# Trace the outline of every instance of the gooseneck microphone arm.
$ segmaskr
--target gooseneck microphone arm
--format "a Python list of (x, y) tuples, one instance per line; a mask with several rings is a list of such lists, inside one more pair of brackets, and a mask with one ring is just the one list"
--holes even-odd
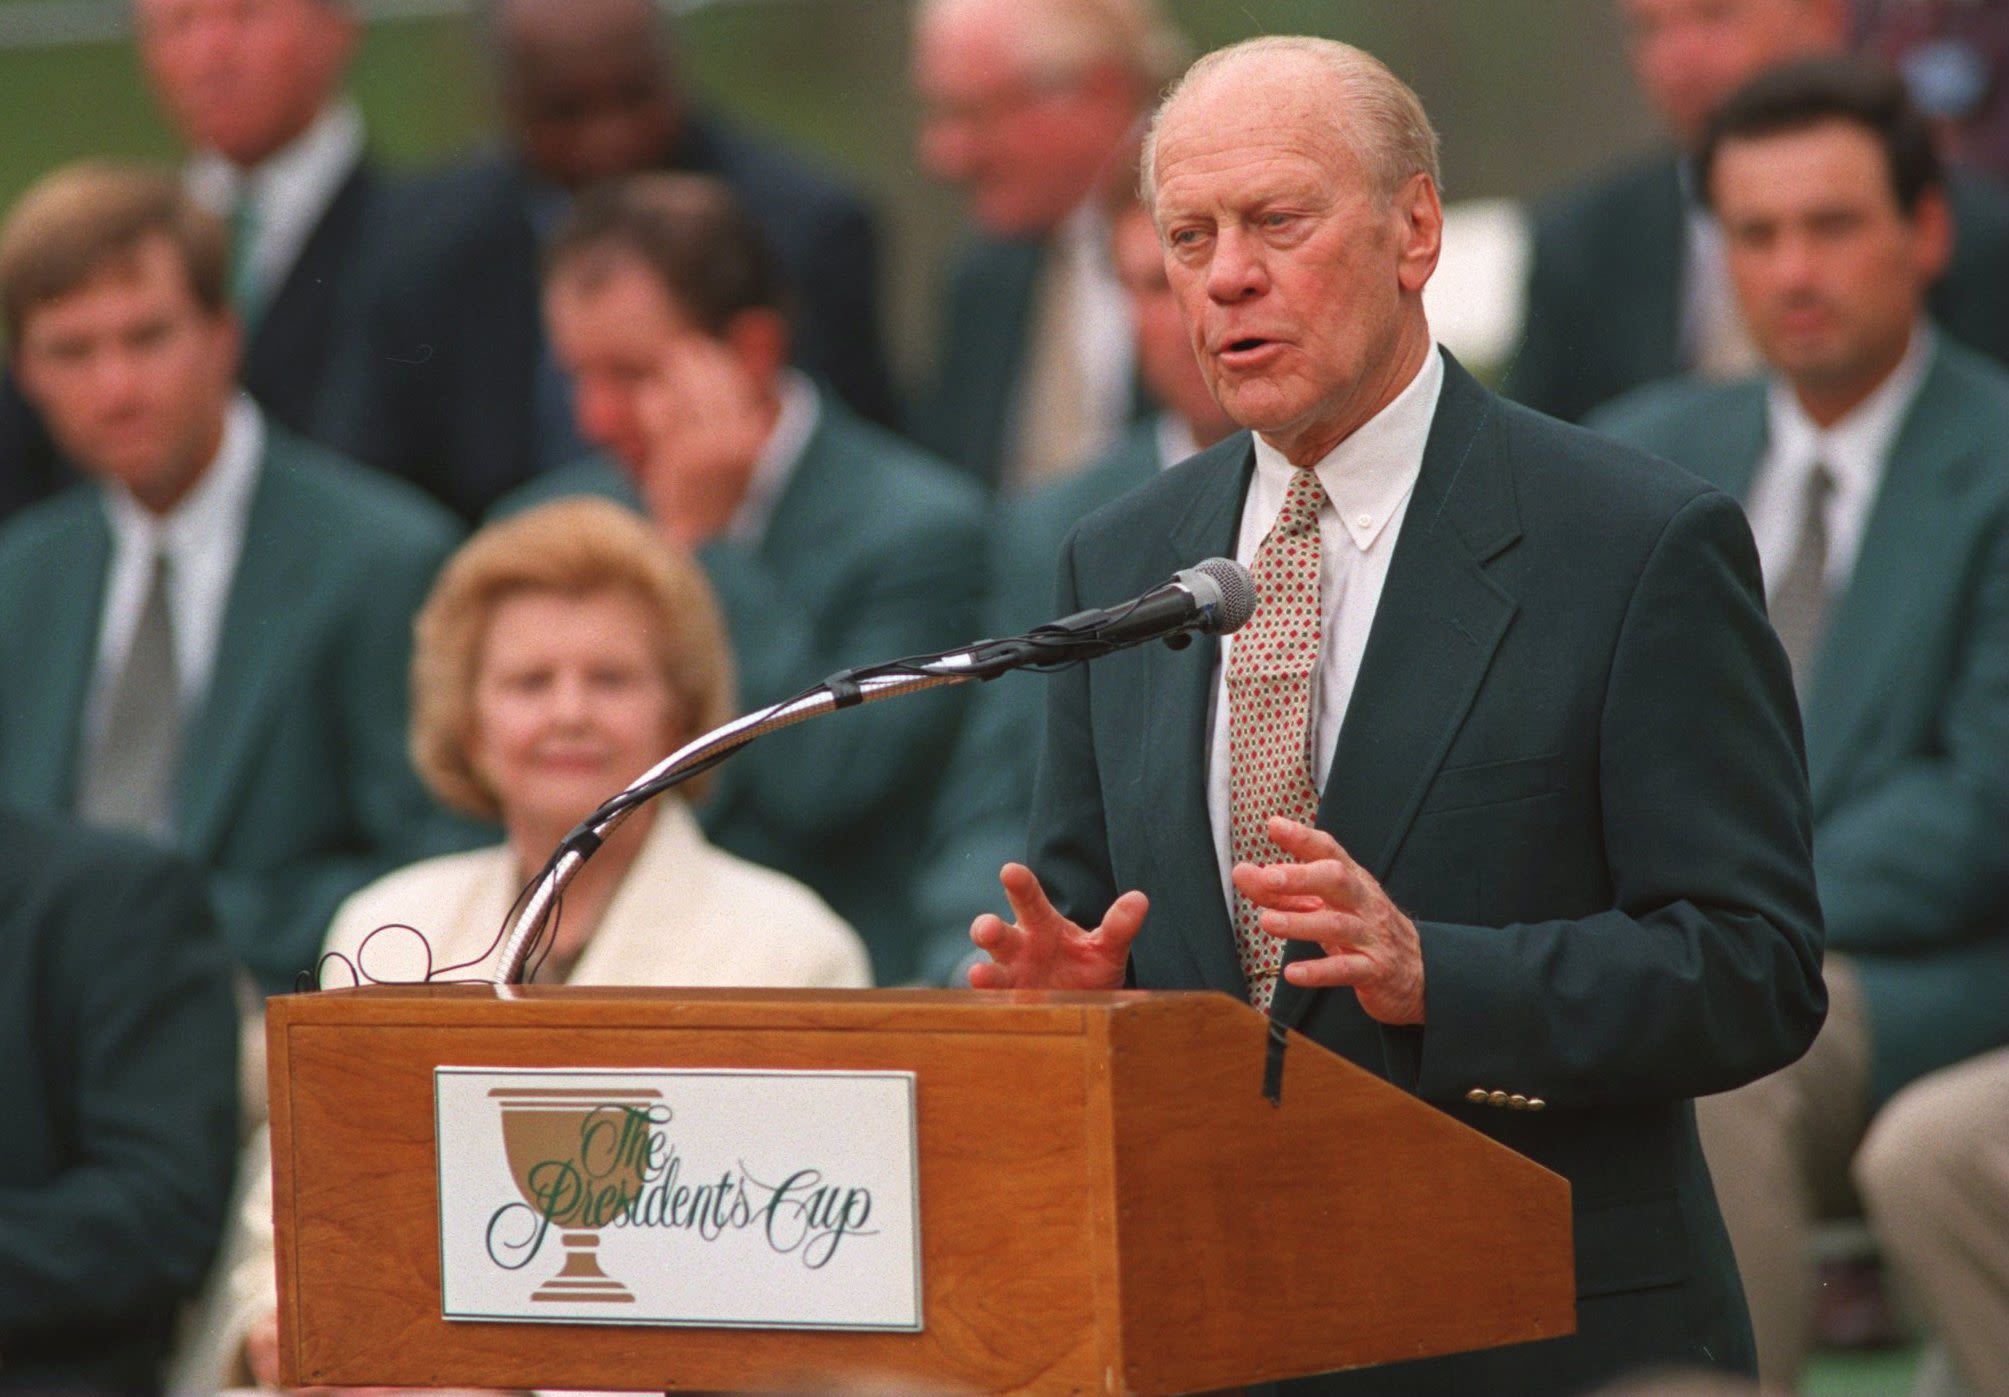
[(1254, 611), (1254, 592), (1246, 569), (1226, 559), (1210, 559), (1159, 588), (1117, 608), (1079, 613), (1017, 637), (983, 641), (957, 650), (841, 672), (791, 698), (735, 719), (685, 744), (602, 805), (567, 836), (528, 891), (504, 940), (490, 981), (500, 988), (519, 983), (559, 896), (589, 857), (642, 804), (720, 763), (756, 738), (839, 709), (974, 680), (987, 680), (1016, 669), (1050, 672), (1156, 638), (1183, 645), (1194, 630), (1217, 635), (1238, 629)]

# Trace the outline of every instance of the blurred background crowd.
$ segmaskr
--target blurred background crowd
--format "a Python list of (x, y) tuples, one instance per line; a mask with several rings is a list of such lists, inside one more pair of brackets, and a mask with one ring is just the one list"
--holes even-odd
[[(839, 671), (1044, 621), (1063, 537), (1086, 512), (1234, 430), (1201, 381), (1136, 183), (1142, 118), (1194, 54), (1260, 32), (1312, 32), (1364, 46), (1416, 87), (1444, 137), (1448, 229), (1427, 305), (1439, 343), (1512, 399), (1641, 443), (1728, 488), (1748, 501), (1806, 711), (1837, 1020), (1802, 1067), (1703, 1111), (1703, 1129), (1752, 1301), (1767, 1381), (1784, 1389), (2009, 1392), (2009, 536), (2009, 9), (1995, 0), (1264, 0), (729, 0), (665, 7), (648, 0), (0, 0), (0, 1112), (0, 1390), (247, 1386), (276, 1376), (260, 1003), (303, 982), (483, 977), (515, 894), (580, 818), (682, 740)], [(844, 714), (773, 737), (623, 827), (574, 884), (537, 979), (593, 984), (960, 985), (972, 915), (997, 906), (997, 867), (1021, 854), (1041, 736), (1038, 680), (1019, 676)], [(1828, 234), (1886, 239), (1888, 270), (1781, 272), (1690, 156), (1837, 121), (1874, 139), (1868, 184), (1811, 149), (1748, 180), (1767, 192), (1819, 180)], [(1799, 300), (1840, 306), (1877, 371), (1823, 415), (1824, 370), (1792, 353)], [(1733, 95), (1785, 67), (1848, 55), (1811, 80), (1812, 112), (1711, 128)], [(1778, 496), (1793, 393), (1812, 418), (1802, 475), (1840, 502), (1812, 538)], [(1836, 1367), (1810, 1350), (1896, 1345), (1898, 1356)], [(1793, 581), (1810, 559), (1821, 584), (1807, 635)], [(1939, 492), (1917, 507), (1888, 482), (1917, 477)], [(1885, 657), (1886, 633), (1927, 638)]]

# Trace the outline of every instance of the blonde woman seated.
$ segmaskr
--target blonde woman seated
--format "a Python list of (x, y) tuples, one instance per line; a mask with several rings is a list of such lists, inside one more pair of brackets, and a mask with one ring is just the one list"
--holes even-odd
[[(548, 505), (481, 530), (448, 562), (416, 624), (412, 751), (421, 775), (446, 805), (502, 824), (503, 845), (411, 865), (358, 892), (338, 911), (325, 945), (378, 981), (485, 978), (491, 970), (500, 928), (522, 889), (579, 820), (685, 740), (731, 717), (731, 672), (721, 620), (704, 576), (689, 555), (671, 551), (634, 514), (602, 500), (574, 499)], [(863, 987), (871, 981), (863, 942), (815, 894), (789, 878), (712, 848), (675, 792), (630, 816), (568, 886), (556, 938), (538, 969), (538, 981), (633, 985)], [(250, 1186), (227, 1257), (229, 1291), (222, 1337), (236, 1380), (277, 1381), (269, 1153), (263, 1132), (249, 1146), (262, 1179)], [(326, 984), (348, 983), (346, 973), (331, 968)]]

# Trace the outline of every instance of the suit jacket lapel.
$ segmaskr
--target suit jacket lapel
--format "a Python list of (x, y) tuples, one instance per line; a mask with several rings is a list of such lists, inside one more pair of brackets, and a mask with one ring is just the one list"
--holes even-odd
[(1920, 561), (1933, 558), (1950, 533), (1964, 529), (1962, 491), (1987, 444), (1973, 439), (1971, 415), (1963, 412), (1943, 357), (1936, 360), (1908, 412), (1890, 453), (1845, 590), (1834, 600), (1804, 710), (1814, 816), (1821, 817), (1855, 756), (1873, 750), (1865, 732), (1893, 683), (1901, 686), (1907, 612), (1920, 603), (1920, 590), (1933, 571)]
[[(19, 598), (25, 609), (17, 625), (31, 625), (51, 639), (44, 670), (10, 676), (10, 701), (18, 707), (5, 721), (20, 734), (6, 743), (15, 774), (10, 783), (25, 806), (67, 812), (72, 806), (111, 557), (111, 535), (96, 489), (79, 487), (67, 503), (75, 510), (61, 572), (44, 573), (37, 598)], [(81, 586), (62, 585), (70, 578), (81, 579)]]
[(311, 542), (318, 522), (292, 506), (277, 449), (272, 443), (268, 423), (268, 443), (247, 521), (245, 538), (230, 590), (216, 659), (202, 710), (195, 721), (181, 764), (178, 825), (184, 847), (199, 854), (213, 849), (230, 815), (229, 798), (243, 786), (243, 772), (255, 753), (267, 719), (287, 699), (286, 680), (303, 681), (288, 653), (299, 631), (286, 620), (289, 612), (313, 593)]
[(1710, 410), (1721, 414), (1717, 422), (1701, 424), (1712, 443), (1703, 453), (1708, 458), (1692, 469), (1741, 502), (1748, 503), (1749, 494), (1759, 463), (1767, 450), (1769, 427), (1765, 380), (1752, 379), (1721, 400), (1712, 400)]
[[(1384, 878), (1516, 612), (1516, 603), (1482, 566), (1520, 537), (1513, 483), (1490, 421), (1498, 403), (1447, 355), (1442, 394), (1336, 748), (1318, 820), (1376, 878)], [(1293, 1022), (1310, 996), (1286, 982), (1279, 984), (1273, 1014)], [(1292, 942), (1286, 961), (1316, 952), (1309, 943)]]
[[(1146, 793), (1140, 808), (1149, 813), (1154, 871), (1152, 894), (1173, 917), (1204, 985), (1240, 998), (1246, 996), (1229, 909), (1224, 899), (1209, 811), (1207, 780), (1210, 704), (1221, 647), (1217, 638), (1200, 636), (1183, 652), (1152, 644), (1145, 652), (1148, 711), (1143, 729), (1151, 743), (1184, 759), (1145, 761)], [(1233, 556), (1242, 505), (1255, 464), (1250, 437), (1240, 433), (1206, 454), (1213, 459), (1195, 465), (1205, 483), (1166, 532), (1166, 575), (1212, 556)]]

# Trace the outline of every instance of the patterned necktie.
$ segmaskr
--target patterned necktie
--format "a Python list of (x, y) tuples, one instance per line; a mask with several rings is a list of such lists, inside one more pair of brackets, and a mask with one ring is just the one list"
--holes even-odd
[(1827, 577), (1829, 542), (1827, 522), (1828, 507), (1836, 486), (1833, 472), (1818, 460), (1811, 465), (1804, 480), (1798, 532), (1793, 551), (1772, 594), (1769, 607), (1774, 627), (1789, 658), (1797, 692), (1804, 706), (1830, 601)]
[[(1314, 469), (1296, 467), (1277, 521), (1257, 550), (1251, 571), (1257, 594), (1255, 615), (1231, 642), (1227, 664), (1231, 852), (1235, 861), (1269, 865), (1285, 859), (1267, 833), (1267, 817), (1278, 814), (1308, 824), (1315, 819), (1318, 803), (1311, 765), (1311, 703), (1322, 629), (1320, 594), (1321, 542), (1317, 516), (1327, 497)], [(1267, 1012), (1280, 972), (1284, 943), (1260, 930), (1260, 910), (1237, 892), (1235, 899), (1235, 928), (1240, 961), (1252, 1005)]]
[(171, 573), (165, 552), (156, 554), (148, 591), (125, 660), (112, 686), (105, 726), (96, 743), (90, 746), (79, 778), (76, 812), (85, 823), (126, 830), (165, 840), (171, 833), (174, 780), (179, 761), (183, 729), (174, 630), (169, 597)]

